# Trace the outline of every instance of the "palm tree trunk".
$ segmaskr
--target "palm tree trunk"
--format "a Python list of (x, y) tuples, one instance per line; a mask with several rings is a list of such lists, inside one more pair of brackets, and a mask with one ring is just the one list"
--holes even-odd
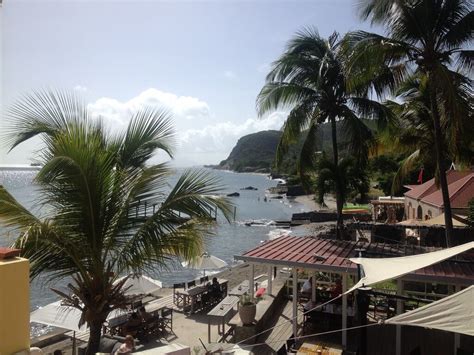
[(442, 145), (442, 136), (439, 112), (438, 113), (435, 84), (432, 83), (434, 79), (430, 74), (432, 84), (430, 90), (430, 102), (434, 126), (436, 159), (439, 172), (439, 181), (442, 194), (444, 208), (445, 222), (445, 234), (447, 247), (452, 246), (452, 232), (453, 228), (452, 219), (452, 215), (450, 203), (449, 193), (446, 175), (446, 168), (444, 163)]
[(94, 320), (89, 324), (90, 328), (90, 335), (86, 352), (86, 355), (93, 355), (100, 351), (99, 350), (101, 336), (101, 332), (103, 324), (103, 321), (99, 320)]
[[(341, 192), (341, 187), (339, 184), (339, 180), (338, 176), (335, 177), (336, 207), (337, 216), (336, 231), (336, 235), (337, 239), (342, 239), (341, 235), (343, 227), (343, 223), (342, 212), (343, 204)], [(330, 116), (332, 135), (333, 157), (335, 167), (336, 171), (336, 174), (339, 174), (338, 169), (338, 157), (337, 134), (337, 129), (335, 116)]]

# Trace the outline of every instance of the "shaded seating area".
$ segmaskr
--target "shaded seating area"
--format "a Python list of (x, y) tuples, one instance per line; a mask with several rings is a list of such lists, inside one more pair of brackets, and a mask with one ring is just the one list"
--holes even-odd
[[(291, 316), (287, 321), (287, 327), (292, 328), (292, 335), (299, 336), (304, 334), (315, 335), (315, 339), (322, 339), (321, 331), (335, 331), (330, 338), (347, 351), (360, 351), (365, 345), (365, 349), (373, 349), (373, 346), (366, 346), (368, 342), (379, 342), (378, 338), (369, 338), (366, 331), (350, 331), (346, 329), (352, 325), (378, 325), (382, 329), (378, 322), (404, 312), (405, 306), (421, 304), (432, 301), (427, 297), (414, 297), (412, 293), (413, 285), (437, 285), (438, 294), (435, 299), (444, 298), (474, 283), (474, 254), (470, 249), (474, 248), (474, 242), (448, 249), (438, 249), (409, 245), (331, 240), (314, 237), (298, 237), (288, 236), (265, 242), (235, 259), (257, 265), (265, 265), (272, 269), (286, 269), (291, 276), (287, 284), (287, 297), (291, 298), (292, 308)], [(395, 327), (397, 336), (385, 340), (392, 349), (400, 355), (401, 343), (401, 326)], [(317, 281), (312, 283), (310, 295), (300, 293), (302, 286), (298, 279), (302, 277), (311, 278)], [(459, 334), (447, 333), (452, 340), (451, 349), (458, 347), (463, 337)], [(359, 279), (357, 264), (361, 264), (364, 272)], [(329, 280), (321, 280), (317, 278), (321, 274), (325, 275)], [(423, 346), (423, 339), (417, 339), (419, 346)], [(377, 287), (390, 287), (382, 292)], [(338, 289), (337, 279), (341, 281)], [(370, 284), (373, 288), (363, 287)], [(366, 354), (377, 354), (370, 351)]]
[(196, 285), (196, 280), (193, 280), (187, 283), (178, 283), (173, 285), (173, 302), (176, 307), (190, 314), (203, 310), (208, 309), (218, 303), (227, 296), (228, 286), (228, 280), (213, 278), (212, 282), (209, 282), (208, 276), (199, 278), (200, 285)]
[(104, 333), (113, 336), (121, 336), (123, 337), (129, 334), (144, 343), (153, 338), (166, 336), (173, 333), (173, 309), (166, 307), (155, 309), (149, 309), (148, 312), (146, 307), (142, 307), (138, 312), (134, 312), (121, 315), (118, 317), (110, 319), (104, 328)]

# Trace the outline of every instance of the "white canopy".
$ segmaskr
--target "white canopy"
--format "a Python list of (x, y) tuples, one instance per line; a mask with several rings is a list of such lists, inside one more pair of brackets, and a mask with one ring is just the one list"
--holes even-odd
[(223, 260), (207, 253), (205, 253), (200, 256), (190, 261), (181, 262), (183, 266), (189, 268), (201, 270), (218, 269), (229, 265)]
[(430, 328), (474, 336), (474, 285), (459, 292), (432, 303), (411, 311), (396, 316), (385, 321), (386, 324), (395, 324), (415, 326)]
[(349, 260), (362, 266), (363, 276), (355, 286), (345, 293), (351, 292), (356, 289), (361, 287), (370, 285), (387, 280), (397, 278), (404, 275), (450, 258), (474, 247), (474, 242), (470, 242), (458, 246), (429, 253), (402, 257), (384, 258), (352, 258)]
[(85, 324), (79, 328), (78, 324), (81, 317), (81, 311), (72, 307), (62, 306), (60, 300), (49, 304), (34, 311), (30, 313), (30, 322), (34, 322), (47, 325), (61, 328), (78, 332), (83, 332), (87, 329)]
[[(65, 329), (78, 332), (84, 332), (88, 329), (85, 324), (80, 327), (78, 326), (81, 316), (81, 311), (76, 308), (62, 305), (60, 300), (39, 308), (30, 313), (30, 322), (33, 322)], [(126, 311), (118, 309), (113, 311), (108, 315), (107, 319), (111, 319), (121, 315)]]
[[(160, 281), (156, 280), (144, 275), (138, 276), (132, 276), (128, 278), (123, 287), (123, 289), (127, 289), (125, 295), (129, 296), (136, 295), (144, 295), (151, 294), (156, 291), (162, 288), (162, 284)], [(121, 277), (114, 282), (116, 283), (124, 279), (124, 277)]]

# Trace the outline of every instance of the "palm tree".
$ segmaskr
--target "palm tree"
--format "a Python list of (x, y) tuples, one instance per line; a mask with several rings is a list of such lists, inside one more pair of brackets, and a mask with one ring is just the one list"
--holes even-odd
[(315, 184), (317, 199), (320, 204), (324, 204), (324, 196), (327, 192), (335, 191), (337, 185), (343, 189), (339, 192), (344, 204), (347, 200), (348, 196), (351, 191), (360, 191), (361, 195), (368, 192), (369, 186), (369, 179), (364, 169), (361, 169), (359, 165), (355, 159), (351, 157), (342, 158), (336, 166), (324, 153), (317, 159), (315, 167), (318, 173)]
[(209, 215), (210, 209), (220, 209), (228, 219), (231, 211), (227, 199), (214, 196), (220, 188), (217, 179), (201, 171), (186, 170), (172, 187), (166, 182), (172, 171), (168, 163), (151, 164), (150, 159), (160, 149), (171, 156), (173, 135), (169, 113), (150, 108), (134, 113), (126, 132), (114, 134), (106, 130), (101, 120), (90, 117), (86, 105), (72, 94), (58, 92), (39, 92), (25, 97), (12, 107), (9, 115), (11, 120), (10, 141), (12, 148), (33, 137), (40, 137), (45, 145), (38, 155), (43, 165), (34, 180), (40, 191), (38, 200), (43, 216), (35, 216), (11, 196), (5, 188), (0, 187), (0, 223), (19, 232), (15, 246), (22, 249), (22, 255), (30, 260), (32, 278), (45, 273), (50, 280), (71, 279), (66, 290), (56, 290), (65, 304), (82, 310), (81, 325), (87, 323), (91, 331), (86, 354), (95, 354), (98, 349), (102, 326), (111, 310), (124, 307), (125, 302), (123, 285), (126, 279), (116, 282), (121, 275), (168, 267), (175, 256), (190, 259), (202, 252), (203, 240), (212, 221)]
[[(393, 180), (392, 192), (400, 189), (407, 174), (412, 171), (415, 166), (421, 164), (427, 166), (432, 166), (432, 151), (435, 144), (435, 139), (430, 111), (430, 98), (425, 78), (410, 77), (400, 84), (395, 94), (402, 102), (388, 100), (386, 104), (394, 113), (395, 118), (380, 135), (383, 145), (395, 152), (408, 155), (402, 162)], [(474, 132), (474, 124), (472, 112), (455, 125), (449, 120), (445, 120), (442, 127), (444, 142), (443, 160), (447, 161), (452, 160), (458, 165), (469, 165), (474, 162), (474, 145), (470, 136), (461, 134), (464, 132)], [(468, 107), (471, 96), (465, 83), (461, 83), (456, 89), (459, 100), (458, 105)]]
[[(460, 81), (470, 82), (465, 73), (472, 70), (474, 51), (466, 49), (473, 40), (474, 14), (471, 1), (453, 0), (364, 0), (361, 4), (361, 14), (364, 19), (370, 18), (372, 23), (383, 25), (386, 31), (386, 36), (362, 31), (350, 32), (346, 37), (345, 45), (349, 60), (348, 71), (353, 79), (352, 86), (361, 88), (366, 81), (372, 83), (366, 90), (373, 90), (380, 96), (393, 91), (401, 81), (412, 75), (425, 76), (429, 95), (429, 107), (435, 140), (436, 160), (445, 213), (446, 233), (447, 244), (451, 245), (452, 219), (444, 158), (443, 137), (444, 133), (442, 128), (446, 121), (452, 121), (456, 126), (467, 113), (466, 108), (458, 105), (459, 99), (456, 88)], [(468, 110), (472, 109), (472, 102)], [(473, 87), (469, 84), (471, 92)]]
[[(331, 123), (333, 163), (336, 167), (340, 163), (338, 134), (343, 133), (348, 151), (362, 164), (366, 162), (368, 149), (373, 137), (371, 131), (358, 116), (356, 112), (370, 118), (385, 113), (385, 106), (370, 100), (365, 96), (355, 96), (346, 90), (346, 80), (340, 58), (338, 37), (336, 33), (325, 40), (313, 29), (306, 29), (299, 33), (290, 41), (284, 54), (275, 62), (257, 99), (257, 109), (260, 116), (279, 107), (290, 106), (291, 110), (283, 127), (283, 133), (277, 149), (276, 160), (277, 165), (281, 162), (283, 155), (287, 152), (289, 145), (294, 144), (299, 137), (306, 134), (298, 163), (298, 170), (302, 180), (306, 179), (307, 172), (315, 166), (315, 154), (317, 147), (317, 132), (321, 124), (327, 122)], [(337, 206), (337, 232), (339, 236), (343, 225), (342, 212), (345, 186), (340, 185), (343, 179), (335, 179), (334, 184)], [(337, 130), (339, 125), (343, 130)]]

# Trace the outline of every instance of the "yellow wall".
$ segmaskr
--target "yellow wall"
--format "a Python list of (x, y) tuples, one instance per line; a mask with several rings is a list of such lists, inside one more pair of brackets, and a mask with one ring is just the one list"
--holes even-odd
[(29, 263), (27, 259), (19, 258), (12, 258), (14, 259), (0, 261), (0, 355), (8, 355), (22, 350), (29, 349), (30, 341), (30, 335), (29, 314), (30, 310), (29, 299)]

